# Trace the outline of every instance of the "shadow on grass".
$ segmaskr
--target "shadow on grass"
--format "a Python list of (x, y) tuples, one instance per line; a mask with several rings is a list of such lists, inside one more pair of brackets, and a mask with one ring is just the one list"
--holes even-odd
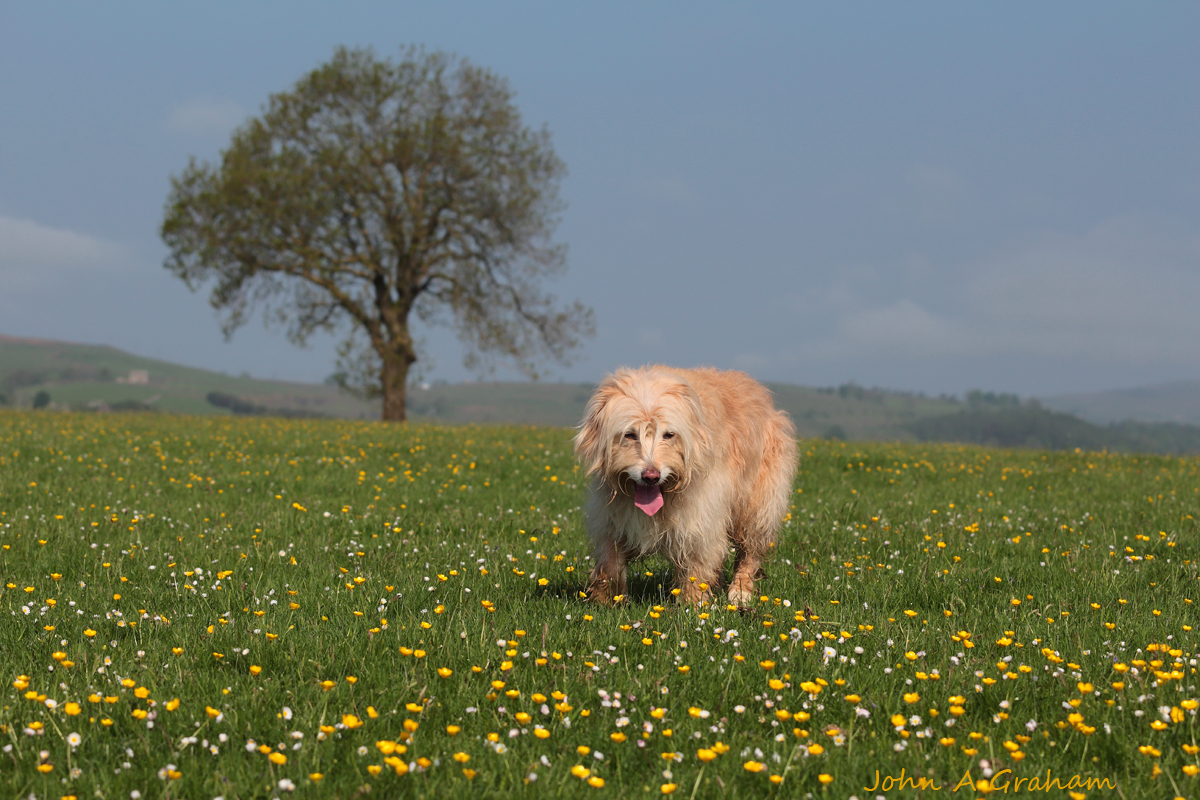
[[(670, 608), (680, 605), (671, 591), (674, 586), (674, 577), (670, 566), (664, 561), (648, 560), (631, 564), (627, 574), (627, 588), (621, 605), (650, 607), (656, 604)], [(601, 608), (590, 603), (586, 597), (587, 573), (581, 573), (578, 579), (551, 578), (546, 586), (538, 586), (532, 596), (536, 600), (560, 600), (594, 608)], [(732, 561), (726, 568), (721, 585), (713, 588), (711, 604), (723, 607), (728, 601), (726, 595), (732, 574)], [(741, 608), (743, 614), (751, 613), (753, 609)], [(759, 579), (765, 577), (760, 569)]]

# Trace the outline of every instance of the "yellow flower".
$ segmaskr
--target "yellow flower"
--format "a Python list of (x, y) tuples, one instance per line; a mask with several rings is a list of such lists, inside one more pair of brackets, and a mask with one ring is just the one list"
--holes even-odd
[(273, 764), (283, 766), (287, 761), (287, 756), (279, 752), (273, 752), (267, 757)]
[(318, 772), (314, 772), (309, 774), (308, 778), (314, 782), (319, 782), (323, 779), (324, 775)]
[(618, 731), (610, 734), (610, 739), (617, 743), (621, 743), (627, 740), (627, 736), (623, 733)]
[(449, 736), (455, 736), (462, 729), (456, 725), (449, 725), (446, 727), (446, 731)]
[(367, 767), (368, 772), (374, 777), (379, 775), (382, 771), (382, 766), (373, 764)]
[(717, 757), (717, 753), (714, 750), (702, 748), (697, 751), (697, 758), (701, 761), (705, 763), (712, 761)]
[(591, 774), (589, 769), (581, 765), (576, 765), (570, 769), (571, 774), (581, 779), (587, 778)]
[(462, 771), (465, 777), (469, 780), (473, 779), (477, 774), (475, 770), (468, 768), (464, 768)]
[(916, 691), (911, 693), (906, 693), (902, 696), (906, 703), (912, 704), (920, 701), (920, 695)]
[(351, 714), (345, 714), (342, 718), (342, 722), (345, 727), (351, 729), (355, 729), (363, 725), (362, 720), (355, 715)]
[(448, 678), (454, 673), (451, 669), (444, 667), (437, 669), (437, 674), (442, 678)]
[(744, 770), (755, 773), (761, 772), (765, 767), (763, 763), (751, 760), (744, 763)]
[(534, 731), (535, 736), (540, 739), (547, 739), (550, 735), (550, 731), (542, 727), (537, 727)]
[(818, 775), (818, 780), (823, 784), (827, 785), (831, 783), (834, 779), (832, 775), (823, 773)]
[(676, 783), (667, 783), (661, 785), (660, 788), (661, 793), (665, 795), (674, 793), (678, 787)]
[(64, 705), (64, 711), (67, 715), (72, 716), (80, 714), (82, 709), (79, 704), (74, 702), (69, 702)]
[(250, 673), (255, 676), (259, 675), (262, 671), (262, 667), (257, 665), (251, 665), (249, 668)]
[(166, 703), (165, 706), (168, 711), (173, 711), (177, 710), (180, 706), (181, 702), (179, 698), (175, 698)]
[(771, 660), (767, 659), (760, 662), (760, 667), (764, 669), (769, 671), (775, 667), (775, 662)]
[(452, 756), (454, 760), (460, 763), (467, 763), (470, 759), (470, 755), (464, 752), (459, 751)]
[(587, 783), (591, 786), (595, 788), (602, 788), (605, 784), (604, 780), (598, 776), (593, 776), (587, 779)]

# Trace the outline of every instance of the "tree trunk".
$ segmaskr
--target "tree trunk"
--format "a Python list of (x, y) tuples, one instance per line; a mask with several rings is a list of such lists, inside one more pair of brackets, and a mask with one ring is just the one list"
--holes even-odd
[(383, 403), (382, 416), (383, 421), (402, 422), (406, 420), (406, 400), (407, 376), (410, 366), (416, 359), (410, 348), (397, 347), (388, 349), (382, 354), (382, 365), (381, 376)]

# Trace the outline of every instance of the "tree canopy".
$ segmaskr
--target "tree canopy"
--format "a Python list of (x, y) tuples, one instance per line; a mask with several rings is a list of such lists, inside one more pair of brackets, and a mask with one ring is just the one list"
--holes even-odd
[(217, 164), (191, 162), (172, 182), (161, 234), (170, 252), (164, 266), (194, 290), (211, 282), (210, 303), (223, 313), (222, 328), (228, 337), (257, 309), (301, 345), (316, 331), (346, 332), (339, 359), (344, 382), (383, 396), (383, 419), (404, 420), (406, 380), (418, 356), (410, 326), (413, 313), (423, 323), (451, 325), (466, 347), (466, 364), (474, 369), (504, 361), (534, 378), (544, 357), (564, 364), (594, 327), (592, 310), (578, 302), (562, 306), (541, 284), (565, 269), (565, 247), (552, 241), (562, 204), (557, 190), (565, 170), (545, 129), (533, 131), (523, 123), (507, 82), (489, 71), (443, 53), (407, 48), (398, 61), (379, 58), (371, 50), (340, 48), (331, 60), (301, 79), (291, 91), (272, 95), (262, 113), (237, 129)]

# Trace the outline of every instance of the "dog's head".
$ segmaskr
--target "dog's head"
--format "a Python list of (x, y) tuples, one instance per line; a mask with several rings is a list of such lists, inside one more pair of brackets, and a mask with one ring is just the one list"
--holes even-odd
[(652, 516), (662, 505), (661, 491), (681, 490), (705, 464), (709, 441), (704, 428), (704, 420), (699, 397), (687, 380), (662, 368), (648, 367), (636, 370), (621, 370), (606, 378), (589, 401), (581, 428), (574, 441), (575, 453), (590, 475), (599, 475), (616, 493), (633, 494), (638, 507)]

